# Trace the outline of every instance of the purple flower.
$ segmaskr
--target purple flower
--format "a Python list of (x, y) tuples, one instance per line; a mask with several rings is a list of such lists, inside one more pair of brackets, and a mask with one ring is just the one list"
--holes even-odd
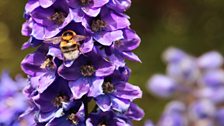
[(48, 47), (44, 46), (41, 46), (37, 51), (31, 54), (27, 55), (25, 59), (22, 61), (21, 66), (24, 72), (31, 78), (30, 80), (32, 85), (37, 85), (34, 87), (38, 87), (38, 92), (42, 93), (46, 88), (52, 84), (56, 77), (56, 73), (57, 67), (54, 61), (54, 57), (50, 56), (47, 56)]
[[(28, 10), (25, 12), (28, 18), (28, 20), (32, 22), (32, 28), (31, 26), (32, 32), (30, 33), (31, 30), (29, 30), (30, 36), (32, 36), (40, 40), (44, 40), (44, 39), (53, 37), (56, 35), (66, 26), (73, 20), (73, 16), (71, 11), (69, 7), (65, 1), (63, 0), (57, 0), (51, 7), (47, 8), (42, 8), (41, 6), (37, 6), (34, 10), (32, 7), (34, 6), (29, 6), (25, 9)], [(27, 30), (27, 26), (22, 28), (26, 28)], [(60, 6), (63, 5), (65, 6)]]
[[(175, 93), (173, 98), (176, 102), (172, 102), (167, 105), (162, 117), (158, 124), (160, 126), (184, 126), (188, 125), (201, 126), (215, 126), (213, 125), (222, 126), (216, 122), (217, 118), (221, 118), (216, 115), (218, 110), (222, 107), (224, 100), (224, 79), (224, 73), (222, 69), (223, 62), (223, 58), (221, 54), (217, 52), (213, 51), (204, 54), (198, 58), (193, 57), (182, 51), (178, 49), (174, 48), (170, 48), (163, 54), (163, 59), (168, 63), (167, 70), (167, 76), (159, 75), (154, 75), (150, 80), (148, 85), (151, 92), (155, 94), (160, 96), (167, 97)], [(170, 94), (170, 88), (175, 90), (171, 90)]]
[(26, 83), (26, 79), (22, 78), (19, 75), (16, 79), (16, 81), (12, 80), (12, 79), (6, 71), (4, 71), (1, 76), (0, 83), (0, 125), (4, 125), (9, 126), (7, 125), (19, 126), (24, 120), (24, 123), (27, 123), (27, 126), (30, 125), (32, 125), (34, 123), (34, 119), (30, 120), (30, 116), (23, 120), (18, 120), (19, 115), (24, 111), (25, 111), (28, 106), (28, 102), (26, 102), (26, 98), (23, 96), (21, 91), (23, 87), (24, 87)]
[(74, 102), (70, 103), (65, 109), (62, 108), (57, 111), (55, 117), (49, 121), (46, 125), (53, 126), (59, 125), (68, 126), (85, 126), (85, 111), (84, 104), (76, 103), (78, 102)]
[(83, 24), (85, 28), (89, 31), (93, 39), (93, 43), (94, 41), (94, 40), (101, 44), (105, 46), (110, 46), (113, 42), (118, 40), (123, 39), (123, 34), (121, 30), (119, 30), (127, 27), (131, 24), (130, 23), (127, 16), (122, 14), (120, 14), (108, 9), (103, 9), (99, 16), (92, 19), (92, 18), (87, 20), (87, 22)]
[(62, 108), (63, 108), (63, 104), (68, 103), (69, 103), (71, 98), (72, 98), (72, 94), (70, 89), (68, 85), (68, 81), (65, 80), (61, 78), (59, 78), (53, 82), (43, 93), (39, 93), (31, 97), (34, 102), (37, 106), (39, 111), (39, 113), (37, 116), (37, 121), (41, 123), (44, 122), (46, 122), (55, 117), (58, 110)]
[(122, 112), (127, 110), (129, 107), (131, 102), (135, 99), (140, 98), (142, 97), (142, 93), (139, 87), (132, 85), (122, 79), (124, 78), (118, 76), (127, 76), (125, 75), (121, 75), (124, 74), (119, 72), (121, 71), (115, 71), (113, 75), (106, 77), (105, 77), (103, 82), (99, 83), (93, 83), (93, 84), (90, 88), (89, 96), (95, 97), (96, 103), (102, 111), (107, 111), (111, 109)]
[(125, 28), (127, 29), (122, 29), (124, 38), (113, 42), (111, 46), (104, 46), (102, 45), (98, 46), (99, 50), (99, 53), (101, 53), (103, 57), (104, 57), (109, 60), (113, 62), (116, 67), (124, 67), (125, 65), (125, 59), (128, 59), (134, 61), (141, 62), (137, 55), (135, 55), (132, 51), (137, 48), (140, 44), (140, 40), (141, 41), (139, 37), (133, 30)]
[(74, 98), (77, 99), (81, 98), (81, 97), (89, 92), (90, 85), (91, 86), (95, 84), (93, 83), (99, 84), (103, 82), (103, 77), (107, 76), (113, 73), (113, 72), (115, 68), (112, 64), (93, 52), (90, 53), (82, 56), (81, 56), (73, 63), (71, 67), (60, 66), (58, 71), (59, 75), (66, 79), (66, 80), (70, 80), (69, 85), (72, 91), (73, 95)]
[[(35, 116), (35, 126), (56, 126), (60, 125), (67, 126), (103, 125), (120, 126), (132, 126), (132, 120), (140, 121), (144, 115), (144, 111), (132, 102), (135, 100), (142, 97), (142, 92), (139, 87), (128, 83), (129, 76), (131, 71), (125, 64), (125, 59), (141, 62), (139, 58), (132, 52), (140, 45), (140, 38), (130, 27), (129, 17), (123, 13), (131, 6), (131, 0), (49, 0), (29, 0), (26, 5), (24, 17), (26, 21), (23, 25), (22, 30), (22, 34), (31, 38), (21, 47), (24, 49), (31, 47), (37, 47), (36, 51), (26, 56), (21, 65), (24, 72), (28, 75), (29, 83), (24, 90), (24, 95), (28, 98), (31, 105), (22, 116), (23, 118), (30, 114)], [(95, 106), (92, 111), (88, 108), (90, 101), (95, 102)], [(79, 34), (86, 39), (77, 40)]]

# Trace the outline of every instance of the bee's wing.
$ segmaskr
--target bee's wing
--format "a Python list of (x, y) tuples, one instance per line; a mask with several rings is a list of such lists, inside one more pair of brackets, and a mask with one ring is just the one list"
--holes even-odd
[(73, 38), (73, 40), (78, 42), (81, 41), (85, 40), (87, 38), (85, 36), (79, 35), (75, 35)]
[(44, 43), (48, 43), (59, 44), (61, 41), (61, 37), (56, 37), (52, 38), (46, 39), (45, 38)]

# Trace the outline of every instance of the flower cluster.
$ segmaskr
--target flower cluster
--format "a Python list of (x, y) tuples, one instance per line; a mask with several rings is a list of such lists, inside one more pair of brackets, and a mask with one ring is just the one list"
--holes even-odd
[[(197, 58), (187, 54), (179, 49), (174, 48), (170, 48), (164, 53), (163, 58), (166, 62), (168, 64), (167, 69), (167, 75), (157, 74), (150, 78), (148, 83), (148, 87), (149, 91), (158, 96), (165, 98), (171, 98), (175, 99), (169, 103), (164, 111), (163, 115), (158, 123), (158, 126), (224, 126), (223, 118), (224, 114), (224, 73), (223, 66), (224, 60), (223, 56), (219, 53), (215, 51), (208, 52)], [(149, 121), (146, 125), (151, 125)]]
[(133, 103), (134, 100), (142, 97), (142, 92), (139, 87), (133, 85), (128, 82), (131, 70), (126, 66), (125, 59), (140, 62), (140, 59), (132, 51), (138, 47), (140, 43), (140, 37), (130, 27), (129, 17), (123, 13), (131, 6), (131, 0), (28, 0), (25, 9), (24, 16), (26, 20), (22, 28), (22, 34), (31, 38), (23, 45), (23, 49), (33, 47), (37, 48), (36, 51), (26, 56), (21, 65), (23, 70), (28, 76), (30, 84), (26, 88), (24, 92), (33, 104), (29, 112), (35, 114), (36, 125), (59, 126), (85, 126), (83, 125), (92, 126), (127, 126), (132, 125), (132, 120), (141, 120), (144, 114), (143, 110)]
[(26, 79), (22, 78), (21, 76), (17, 76), (15, 81), (10, 78), (9, 74), (6, 71), (2, 73), (0, 80), (0, 125), (3, 126), (30, 126), (34, 123), (32, 115), (28, 115), (24, 117), (26, 118), (19, 118), (20, 114), (24, 112), (27, 108), (28, 107), (28, 103), (26, 102), (26, 98), (24, 97), (22, 93), (22, 89), (24, 88), (26, 83)]

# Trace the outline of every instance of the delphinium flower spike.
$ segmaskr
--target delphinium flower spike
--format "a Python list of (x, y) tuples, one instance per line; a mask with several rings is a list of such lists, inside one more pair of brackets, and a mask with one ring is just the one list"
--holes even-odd
[(169, 103), (165, 109), (160, 120), (157, 124), (159, 126), (223, 126), (223, 122), (220, 116), (223, 116), (224, 90), (224, 73), (223, 66), (224, 60), (223, 56), (219, 53), (215, 51), (208, 52), (197, 58), (187, 54), (181, 50), (176, 48), (170, 48), (166, 50), (163, 56), (164, 61), (168, 64), (167, 67), (167, 75), (157, 74), (151, 77), (147, 85), (150, 92), (158, 96), (165, 98), (170, 98), (174, 100)]
[[(132, 71), (126, 66), (125, 59), (140, 62), (142, 61), (132, 51), (138, 47), (140, 43), (140, 38), (130, 27), (129, 17), (124, 13), (131, 5), (131, 0), (38, 0), (28, 0), (25, 9), (24, 16), (26, 20), (22, 28), (22, 34), (30, 38), (23, 46), (22, 49), (31, 48), (36, 48), (36, 51), (26, 56), (21, 64), (22, 70), (28, 75), (29, 81), (29, 85), (24, 89), (24, 93), (32, 104), (31, 109), (26, 113), (35, 114), (36, 125), (47, 126), (54, 126), (58, 125), (69, 126), (95, 126), (99, 125), (116, 126), (127, 126), (132, 125), (133, 120), (141, 120), (144, 115), (143, 110), (133, 103), (134, 100), (142, 97), (142, 92), (139, 87), (127, 82)], [(96, 106), (91, 108), (90, 103)]]
[(20, 118), (20, 114), (22, 114), (28, 107), (28, 102), (25, 101), (27, 100), (24, 95), (23, 97), (22, 91), (26, 84), (27, 80), (18, 75), (14, 81), (11, 77), (10, 77), (8, 72), (4, 71), (3, 71), (1, 76), (0, 79), (0, 125), (3, 126), (29, 126), (33, 124), (34, 124), (33, 116), (28, 114), (29, 115), (24, 116), (24, 118)]

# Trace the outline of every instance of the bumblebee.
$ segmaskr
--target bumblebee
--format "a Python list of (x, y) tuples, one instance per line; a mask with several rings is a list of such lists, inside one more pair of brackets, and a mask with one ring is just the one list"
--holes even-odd
[(86, 37), (81, 35), (77, 35), (75, 32), (71, 30), (68, 30), (64, 32), (61, 36), (48, 39), (44, 40), (45, 43), (59, 44), (60, 42), (60, 49), (65, 59), (65, 61), (73, 61), (77, 59), (81, 53), (80, 49), (79, 49), (80, 47), (80, 43), (78, 42), (85, 40), (86, 38)]

